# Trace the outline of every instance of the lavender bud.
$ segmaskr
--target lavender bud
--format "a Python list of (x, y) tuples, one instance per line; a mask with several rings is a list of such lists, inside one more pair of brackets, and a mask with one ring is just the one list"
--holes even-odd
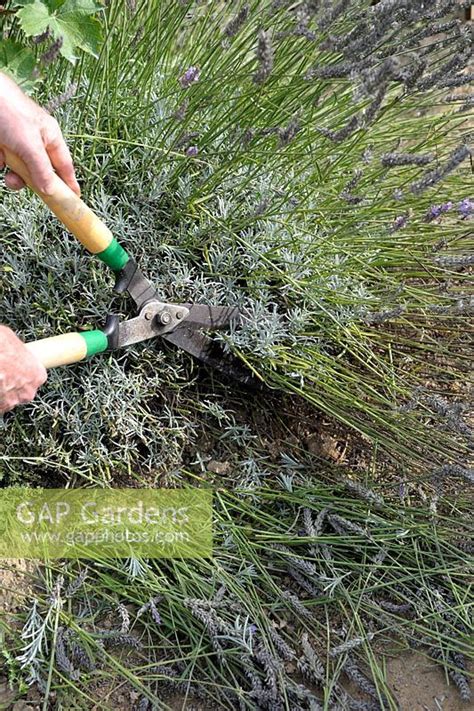
[(384, 499), (373, 491), (364, 487), (357, 482), (347, 479), (344, 482), (344, 487), (360, 498), (367, 501), (372, 504), (378, 507), (382, 507), (384, 504)]
[(51, 37), (50, 27), (46, 27), (45, 31), (42, 33), (32, 38), (32, 42), (37, 45), (38, 44), (40, 44), (44, 42)]
[(308, 618), (312, 618), (312, 614), (310, 610), (308, 610), (298, 597), (297, 595), (292, 592), (285, 590), (282, 594), (282, 599), (286, 600), (297, 614), (298, 614), (302, 617)]
[(401, 215), (396, 218), (392, 224), (390, 230), (392, 233), (397, 231), (405, 227), (407, 223), (408, 217), (407, 213), (406, 215)]
[(189, 146), (186, 150), (186, 155), (189, 157), (193, 157), (198, 155), (199, 151), (198, 147), (194, 145), (193, 146)]
[(465, 219), (474, 214), (474, 200), (468, 199), (470, 198), (466, 198), (459, 202), (458, 208), (459, 212), (464, 220)]
[(450, 76), (446, 77), (438, 82), (438, 88), (453, 88), (470, 84), (474, 81), (474, 73), (467, 74), (463, 73)]
[(355, 132), (359, 126), (359, 120), (357, 116), (353, 116), (346, 125), (338, 131), (334, 131), (329, 129), (321, 128), (317, 129), (320, 133), (336, 143), (341, 142), (347, 138)]
[(225, 35), (230, 38), (236, 35), (246, 21), (248, 17), (250, 9), (249, 5), (245, 4), (240, 10), (237, 15), (234, 16), (227, 25), (224, 30)]
[(374, 635), (373, 633), (368, 633), (366, 637), (357, 637), (347, 641), (333, 648), (329, 653), (331, 657), (335, 657), (345, 652), (352, 650), (373, 639)]
[(429, 163), (433, 160), (433, 156), (430, 154), (417, 154), (395, 153), (387, 153), (382, 156), (381, 160), (382, 166), (391, 168), (393, 167), (407, 165), (425, 165)]
[(368, 314), (365, 318), (366, 323), (371, 324), (375, 324), (377, 325), (385, 322), (393, 318), (396, 318), (404, 313), (405, 307), (400, 305), (390, 310), (379, 312), (373, 312)]
[(71, 83), (64, 92), (57, 96), (49, 100), (45, 106), (45, 108), (49, 113), (53, 113), (61, 106), (68, 102), (72, 98), (74, 97), (77, 91), (78, 85), (74, 83)]
[(449, 476), (453, 476), (465, 479), (472, 484), (474, 484), (474, 469), (470, 469), (462, 467), (458, 465), (450, 464), (446, 464), (436, 471), (434, 476), (440, 476), (443, 478)]
[(339, 533), (343, 535), (349, 531), (362, 536), (367, 537), (367, 533), (365, 529), (358, 525), (353, 522), (349, 521), (341, 516), (336, 514), (329, 514), (327, 517), (332, 527)]
[(439, 256), (434, 259), (435, 263), (441, 266), (446, 267), (454, 267), (460, 268), (474, 265), (474, 255), (470, 255), (462, 256), (452, 255), (454, 256)]
[(425, 222), (430, 222), (435, 219), (439, 218), (444, 213), (449, 211), (452, 208), (453, 204), (452, 202), (448, 202), (440, 205), (435, 205), (431, 206), (425, 217)]
[(161, 625), (162, 622), (161, 617), (159, 613), (155, 603), (155, 599), (151, 599), (150, 602), (150, 613), (152, 617), (152, 618), (157, 625)]
[(282, 658), (287, 661), (290, 661), (295, 658), (296, 654), (294, 650), (290, 647), (277, 631), (273, 627), (269, 627), (269, 635), (272, 640), (273, 641), (278, 652)]
[(66, 589), (65, 593), (65, 597), (73, 597), (83, 585), (87, 576), (88, 572), (87, 568), (83, 568), (77, 577), (70, 583)]
[(63, 37), (58, 37), (51, 45), (47, 51), (40, 56), (40, 61), (43, 66), (47, 66), (56, 60), (59, 54), (61, 48), (63, 44)]
[(300, 130), (300, 125), (298, 119), (294, 116), (286, 128), (281, 128), (278, 130), (280, 146), (285, 146), (289, 144)]
[(185, 117), (189, 104), (189, 102), (186, 98), (177, 108), (173, 113), (173, 118), (174, 118), (179, 121), (182, 121)]
[(418, 195), (422, 193), (428, 188), (433, 186), (440, 182), (443, 178), (452, 172), (471, 154), (469, 148), (464, 144), (462, 144), (453, 151), (445, 165), (434, 170), (427, 172), (422, 178), (411, 185), (411, 190), (414, 194)]
[(121, 633), (125, 634), (129, 632), (130, 626), (130, 616), (128, 611), (124, 604), (120, 603), (117, 608), (121, 619)]
[(254, 75), (254, 83), (264, 83), (268, 78), (273, 68), (274, 58), (273, 48), (270, 39), (269, 34), (262, 29), (259, 34), (258, 46), (257, 49), (256, 54), (259, 64), (258, 70)]
[(178, 80), (182, 88), (188, 88), (192, 84), (199, 81), (200, 75), (200, 71), (199, 67), (195, 66), (190, 66), (183, 74)]
[(349, 655), (344, 665), (344, 670), (350, 680), (356, 684), (362, 692), (376, 699), (379, 699), (378, 693), (376, 688), (358, 668), (350, 656)]

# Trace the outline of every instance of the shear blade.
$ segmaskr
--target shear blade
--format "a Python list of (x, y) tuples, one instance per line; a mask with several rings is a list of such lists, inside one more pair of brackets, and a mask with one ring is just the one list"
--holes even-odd
[(163, 335), (162, 338), (192, 355), (205, 364), (215, 369), (245, 385), (257, 385), (257, 380), (250, 370), (245, 368), (234, 356), (223, 352), (221, 345), (208, 336), (197, 331), (190, 325), (183, 324), (183, 326)]
[(240, 324), (240, 313), (238, 307), (222, 307), (210, 306), (203, 304), (182, 304), (186, 308), (190, 310), (188, 315), (183, 323), (183, 327), (203, 328), (209, 330), (218, 330), (227, 327), (232, 323)]

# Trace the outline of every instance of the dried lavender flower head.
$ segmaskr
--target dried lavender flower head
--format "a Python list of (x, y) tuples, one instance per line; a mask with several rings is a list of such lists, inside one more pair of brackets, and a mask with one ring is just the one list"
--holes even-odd
[(179, 78), (179, 82), (182, 88), (188, 88), (192, 84), (200, 80), (200, 70), (198, 66), (191, 65)]
[(193, 157), (198, 155), (199, 151), (198, 147), (194, 145), (190, 146), (186, 149), (186, 155), (189, 157)]
[(57, 58), (63, 45), (63, 39), (60, 35), (40, 57), (40, 62), (43, 66), (47, 66), (55, 61)]
[(267, 80), (273, 68), (274, 58), (273, 48), (271, 42), (270, 37), (268, 32), (261, 30), (259, 34), (258, 45), (256, 54), (259, 64), (258, 70), (254, 75), (254, 83), (262, 83)]
[(224, 30), (225, 35), (230, 38), (236, 35), (246, 21), (248, 17), (250, 10), (250, 6), (246, 3), (235, 16), (231, 19), (227, 25)]

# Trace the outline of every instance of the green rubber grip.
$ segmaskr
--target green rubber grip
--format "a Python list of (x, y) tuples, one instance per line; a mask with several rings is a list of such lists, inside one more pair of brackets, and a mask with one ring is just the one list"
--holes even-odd
[(80, 334), (83, 339), (85, 340), (87, 348), (87, 357), (89, 357), (107, 350), (108, 346), (108, 340), (107, 335), (103, 331), (99, 330), (92, 330)]
[(120, 272), (130, 259), (128, 254), (114, 237), (107, 248), (101, 252), (96, 253), (97, 257), (111, 268), (115, 272)]

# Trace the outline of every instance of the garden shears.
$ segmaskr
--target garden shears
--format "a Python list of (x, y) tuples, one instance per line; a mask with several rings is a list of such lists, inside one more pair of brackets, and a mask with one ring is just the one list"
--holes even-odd
[(245, 384), (252, 380), (253, 375), (242, 366), (236, 358), (224, 353), (214, 339), (202, 332), (226, 328), (240, 320), (239, 310), (234, 307), (225, 307), (186, 303), (178, 304), (162, 301), (154, 287), (141, 271), (135, 261), (120, 244), (109, 229), (89, 207), (55, 174), (52, 194), (46, 195), (34, 189), (26, 165), (8, 150), (3, 149), (6, 163), (32, 189), (85, 248), (112, 269), (116, 276), (115, 293), (128, 293), (135, 305), (137, 312), (135, 317), (122, 321), (117, 315), (109, 314), (102, 329), (68, 333), (26, 343), (27, 348), (36, 355), (46, 368), (71, 364), (105, 351), (124, 347), (154, 338), (160, 337), (184, 350), (206, 364), (218, 369)]

